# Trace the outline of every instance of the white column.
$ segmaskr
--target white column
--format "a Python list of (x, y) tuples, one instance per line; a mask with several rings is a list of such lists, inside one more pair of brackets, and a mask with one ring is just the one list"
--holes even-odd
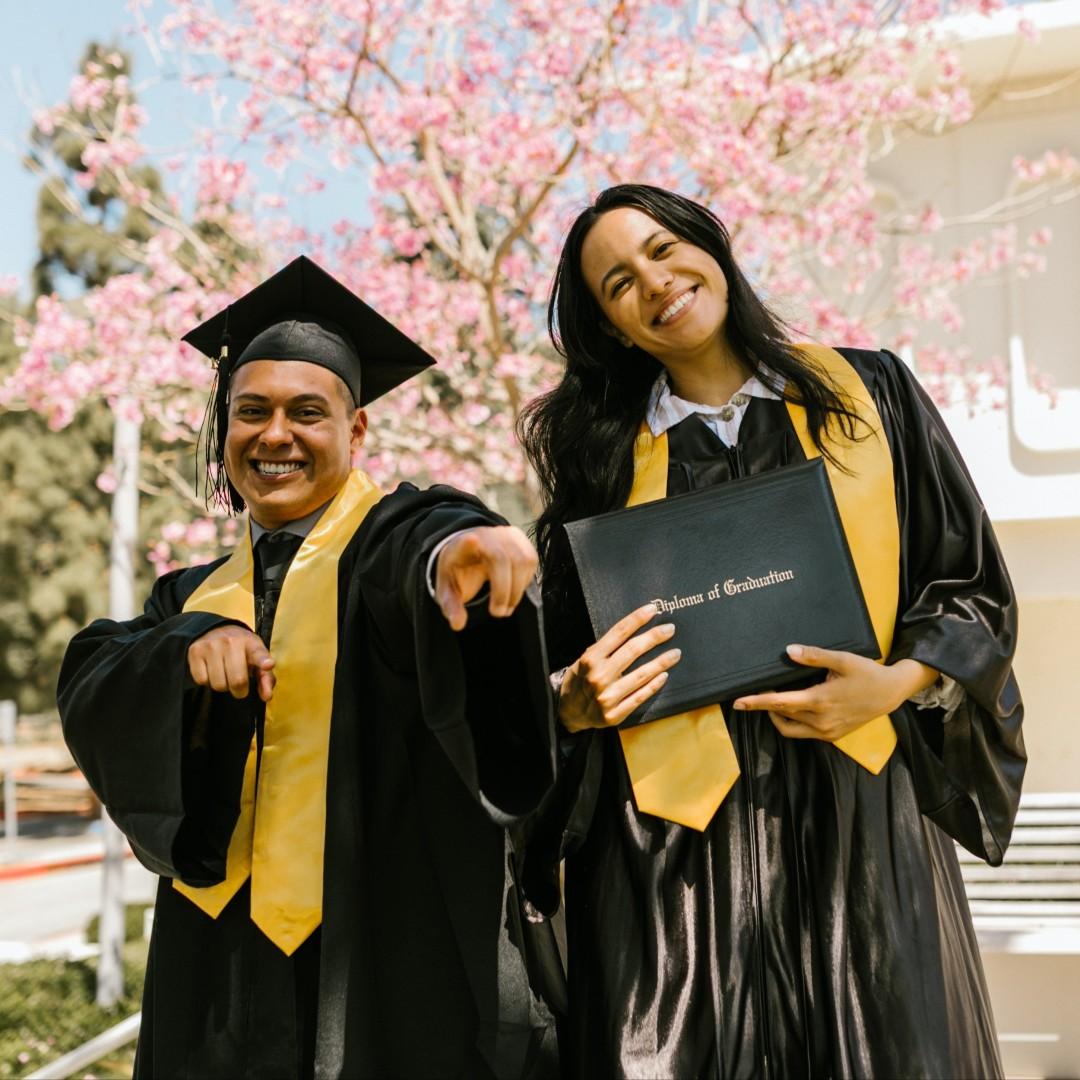
[[(135, 550), (138, 528), (138, 474), (140, 439), (140, 422), (125, 415), (129, 410), (128, 402), (121, 401), (116, 408), (113, 467), (116, 483), (112, 504), (112, 531), (110, 555), (110, 618), (120, 621), (132, 619), (135, 614)], [(123, 992), (123, 968), (124, 916), (123, 875), (127, 840), (102, 809), (104, 851), (99, 938), (100, 947), (96, 999), (99, 1005), (112, 1006)]]
[(0, 744), (6, 752), (6, 759), (4, 771), (4, 804), (5, 842), (13, 861), (17, 842), (17, 812), (15, 770), (16, 715), (16, 703), (11, 700), (0, 701)]

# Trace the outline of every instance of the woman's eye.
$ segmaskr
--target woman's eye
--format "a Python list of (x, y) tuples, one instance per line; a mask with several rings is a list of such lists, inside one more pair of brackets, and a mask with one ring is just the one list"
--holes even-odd
[(654, 258), (659, 257), (666, 253), (670, 248), (674, 246), (674, 242), (663, 242), (657, 246), (654, 252)]
[(611, 291), (611, 297), (614, 298), (624, 290), (629, 281), (626, 277), (615, 282)]

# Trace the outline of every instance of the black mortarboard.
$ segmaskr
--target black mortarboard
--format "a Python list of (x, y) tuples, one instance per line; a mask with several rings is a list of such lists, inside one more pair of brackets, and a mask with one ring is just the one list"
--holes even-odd
[(256, 359), (309, 361), (333, 371), (349, 386), (358, 407), (369, 403), (436, 362), (429, 354), (306, 256), (301, 256), (186, 335), (182, 339), (216, 361), (226, 351), (217, 377), (224, 390), (233, 372), (244, 363)]

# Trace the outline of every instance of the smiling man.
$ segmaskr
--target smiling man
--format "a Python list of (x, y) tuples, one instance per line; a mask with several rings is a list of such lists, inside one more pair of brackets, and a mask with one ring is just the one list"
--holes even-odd
[(162, 1077), (540, 1076), (552, 1050), (549, 1017), (528, 991), (521, 955), (505, 929), (521, 922), (507, 881), (504, 825), (532, 809), (553, 780), (552, 719), (532, 576), (536, 557), (526, 538), (469, 497), (444, 486), (421, 491), (406, 483), (387, 495), (351, 463), (367, 435), (364, 405), (433, 362), (427, 354), (307, 259), (300, 258), (186, 337), (208, 355), (222, 355), (208, 423), (208, 483), (236, 511), (249, 511), (249, 527), (231, 557), (160, 578), (141, 617), (125, 624), (100, 619), (73, 639), (61, 673), (59, 699), (65, 734), (80, 766), (143, 863), (161, 875), (135, 1075)]

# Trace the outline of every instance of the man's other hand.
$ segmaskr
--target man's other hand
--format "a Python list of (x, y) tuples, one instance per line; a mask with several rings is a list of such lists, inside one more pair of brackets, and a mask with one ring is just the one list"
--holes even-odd
[(453, 630), (458, 631), (465, 627), (467, 620), (466, 604), (478, 594), (486, 583), (489, 587), (488, 610), (493, 617), (508, 617), (516, 608), (533, 577), (538, 564), (536, 551), (524, 533), (513, 525), (472, 528), (452, 538), (439, 553), (436, 564), (435, 599)]
[(259, 697), (265, 702), (270, 702), (275, 684), (273, 671), (274, 661), (262, 640), (254, 633), (242, 626), (224, 625), (209, 631), (197, 639), (189, 646), (187, 657), (190, 673), (195, 683), (220, 692), (229, 692), (238, 700), (248, 696), (251, 678), (257, 679)]

